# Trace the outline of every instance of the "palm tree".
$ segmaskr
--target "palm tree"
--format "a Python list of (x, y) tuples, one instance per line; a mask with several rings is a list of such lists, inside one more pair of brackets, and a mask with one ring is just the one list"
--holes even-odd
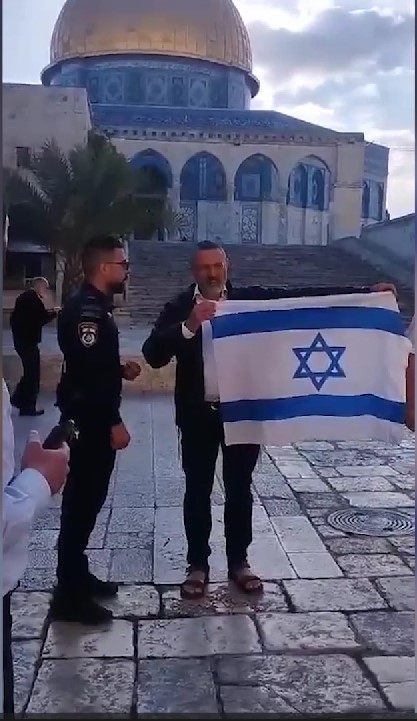
[(88, 238), (101, 233), (127, 236), (136, 228), (145, 226), (148, 233), (159, 228), (164, 221), (164, 204), (149, 205), (146, 198), (141, 198), (136, 191), (140, 186), (139, 171), (133, 169), (123, 154), (118, 151), (109, 139), (91, 131), (86, 145), (76, 147), (65, 156), (54, 140), (46, 142), (38, 153), (32, 153), (27, 169), (4, 169), (5, 206), (26, 206), (32, 215), (34, 225), (64, 271), (63, 292), (64, 299), (79, 282), (82, 276), (80, 258), (83, 246)]

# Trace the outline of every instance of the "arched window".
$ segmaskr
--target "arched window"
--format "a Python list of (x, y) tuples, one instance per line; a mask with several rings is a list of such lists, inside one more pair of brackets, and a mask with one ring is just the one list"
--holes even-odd
[(279, 176), (277, 168), (271, 159), (261, 154), (257, 154), (249, 157), (241, 164), (236, 173), (235, 180), (235, 200), (256, 202), (269, 201), (278, 201), (279, 197)]
[(201, 200), (214, 201), (227, 201), (227, 190), (226, 175), (222, 164), (218, 158), (208, 152), (203, 152), (193, 156), (187, 161), (182, 170), (180, 178), (180, 201), (197, 201)]
[(311, 204), (314, 209), (321, 211), (325, 210), (325, 183), (324, 170), (320, 168), (314, 168), (312, 175), (311, 198)]
[(304, 164), (298, 163), (290, 174), (287, 196), (287, 203), (298, 207), (305, 208), (307, 207), (308, 195), (308, 171)]
[(148, 149), (139, 153), (132, 158), (130, 162), (134, 168), (139, 170), (152, 168), (159, 172), (165, 179), (165, 184), (167, 188), (171, 188), (173, 183), (172, 170), (169, 162), (162, 154), (152, 149)]

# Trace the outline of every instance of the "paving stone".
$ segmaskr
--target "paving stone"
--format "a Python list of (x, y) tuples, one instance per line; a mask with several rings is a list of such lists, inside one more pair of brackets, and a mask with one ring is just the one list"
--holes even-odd
[(272, 532), (265, 534), (261, 537), (255, 535), (254, 540), (249, 549), (248, 558), (253, 570), (265, 580), (272, 581), (279, 581), (285, 578), (295, 578), (295, 573), (285, 552), (275, 534)]
[(307, 462), (303, 461), (289, 462), (277, 460), (276, 463), (278, 469), (283, 476), (288, 479), (293, 478), (317, 478), (317, 474), (315, 472)]
[(133, 657), (133, 626), (130, 622), (122, 620), (116, 620), (106, 627), (90, 628), (74, 624), (67, 624), (59, 622), (54, 623), (50, 626), (43, 651), (43, 658), (112, 658)]
[(271, 522), (286, 553), (293, 552), (317, 552), (325, 551), (325, 547), (322, 541), (307, 518), (302, 516), (298, 517), (271, 517)]
[(365, 477), (382, 476), (396, 476), (397, 474), (390, 466), (384, 465), (368, 465), (364, 466), (358, 465), (349, 465), (345, 466), (341, 465), (342, 466), (336, 466), (336, 470), (343, 476), (352, 477), (361, 476)]
[(87, 553), (89, 561), (89, 566), (92, 573), (97, 576), (103, 580), (107, 580), (109, 577), (110, 566), (111, 556), (111, 551), (108, 549), (98, 549), (94, 550), (89, 550)]
[(267, 476), (254, 476), (254, 487), (261, 498), (274, 498), (279, 499), (296, 500), (290, 488), (278, 471), (275, 471), (275, 475)]
[(410, 554), (415, 555), (415, 540), (413, 535), (409, 536), (393, 537), (392, 535), (389, 539), (389, 541), (400, 553)]
[(310, 580), (296, 580), (284, 581), (284, 586), (290, 597), (297, 611), (346, 611), (379, 609), (386, 608), (386, 604), (369, 581), (360, 579), (342, 579)]
[(321, 476), (327, 479), (337, 477), (341, 476), (340, 475), (337, 470), (333, 467), (329, 466), (330, 467), (317, 467), (317, 473)]
[(171, 589), (164, 592), (162, 596), (162, 601), (165, 617), (188, 617), (205, 615), (240, 614), (259, 612), (280, 612), (288, 610), (284, 595), (279, 585), (275, 583), (265, 582), (263, 594), (252, 597), (238, 591), (233, 583), (210, 584), (207, 593), (204, 598), (198, 601), (186, 601), (181, 598), (179, 588)]
[(273, 517), (286, 516), (302, 516), (303, 513), (299, 505), (295, 500), (279, 499), (264, 499), (264, 505), (266, 510), (269, 516)]
[(27, 568), (36, 570), (41, 569), (56, 568), (57, 562), (57, 550), (45, 549), (30, 549), (28, 555)]
[(351, 554), (347, 555), (340, 555), (338, 558), (338, 563), (343, 570), (348, 576), (355, 577), (398, 576), (411, 575), (411, 572), (403, 562), (396, 556), (392, 554), (372, 554), (368, 555), (360, 554)]
[(351, 623), (367, 647), (369, 651), (383, 654), (411, 656), (414, 654), (414, 613), (404, 611), (394, 612), (384, 612), (353, 613), (350, 617)]
[(326, 650), (331, 653), (335, 653), (358, 648), (358, 644), (346, 617), (340, 613), (323, 612), (319, 613), (298, 614), (262, 613), (257, 616), (264, 647), (267, 651), (274, 652), (307, 650), (309, 652), (318, 652)]
[(90, 537), (88, 545), (88, 549), (101, 549), (104, 547), (104, 543), (106, 534), (106, 527), (102, 525), (95, 528), (94, 529)]
[(124, 586), (120, 587), (117, 597), (111, 600), (106, 600), (106, 607), (111, 609), (116, 618), (126, 618), (133, 619), (158, 617), (160, 609), (160, 597), (158, 592), (153, 586), (147, 585), (136, 585), (134, 586)]
[(352, 712), (379, 711), (384, 708), (383, 701), (376, 690), (362, 672), (354, 659), (344, 655), (329, 655), (313, 656), (287, 655), (243, 657), (219, 660), (216, 667), (220, 688), (225, 684), (238, 688), (261, 688), (267, 693), (272, 689), (272, 699), (281, 698), (298, 713), (337, 714)]
[(111, 549), (151, 549), (153, 544), (153, 532), (142, 532), (139, 530), (138, 532), (126, 533), (108, 533), (105, 540), (105, 547)]
[(415, 661), (414, 657), (402, 656), (378, 656), (374, 657), (365, 657), (364, 662), (376, 677), (379, 683), (384, 684), (390, 683), (414, 682), (416, 674)]
[(50, 549), (55, 549), (57, 543), (59, 530), (34, 530), (31, 534), (29, 544), (29, 548), (38, 550), (43, 549), (47, 550)]
[(390, 684), (384, 684), (383, 689), (389, 701), (395, 709), (402, 710), (408, 709), (409, 710), (415, 710), (416, 698), (415, 681), (409, 681), (405, 682)]
[(165, 658), (174, 657), (199, 657), (228, 654), (247, 654), (259, 652), (261, 649), (255, 626), (252, 620), (246, 616), (236, 615), (227, 616), (141, 621), (138, 627), (138, 646), (140, 658), (153, 657)]
[(413, 574), (408, 576), (393, 578), (377, 578), (377, 587), (382, 593), (387, 600), (390, 607), (398, 611), (403, 610), (407, 610), (414, 611), (415, 607), (416, 582)]
[(269, 684), (267, 688), (263, 688), (247, 686), (220, 686), (220, 696), (225, 714), (272, 714), (294, 713), (294, 708), (287, 703), (283, 698), (281, 688), (276, 688)]
[(415, 489), (415, 477), (411, 476), (399, 476), (392, 479), (393, 484), (397, 487), (403, 490), (407, 490), (412, 491)]
[(402, 493), (390, 492), (359, 492), (355, 493), (345, 493), (344, 496), (351, 506), (366, 508), (391, 508), (414, 507), (414, 501), (412, 500), (406, 495)]
[(288, 484), (294, 492), (299, 493), (309, 492), (331, 493), (331, 490), (324, 481), (317, 477), (317, 478), (288, 478)]
[(121, 493), (116, 491), (112, 500), (112, 507), (115, 508), (147, 508), (145, 507), (153, 508), (155, 503), (155, 495), (153, 490), (145, 491), (144, 492), (138, 491), (135, 493)]
[(15, 704), (17, 713), (21, 713), (28, 700), (36, 671), (36, 666), (39, 656), (41, 648), (41, 644), (40, 640), (27, 640), (23, 641), (18, 641), (14, 642), (12, 647), (14, 671), (15, 693)]
[(127, 532), (136, 532), (140, 528), (142, 532), (144, 531), (150, 533), (152, 532), (154, 524), (154, 510), (146, 508), (113, 508), (108, 529), (109, 533), (118, 532), (126, 533)]
[(298, 497), (300, 501), (307, 509), (325, 509), (329, 512), (334, 509), (338, 509), (342, 507), (346, 504), (343, 498), (337, 494), (336, 494), (329, 491), (325, 493), (300, 493)]
[(334, 446), (331, 442), (325, 441), (307, 441), (303, 442), (298, 442), (293, 445), (301, 451), (328, 451), (326, 450), (334, 451)]
[(19, 584), (19, 589), (30, 591), (51, 591), (56, 583), (56, 575), (54, 566), (53, 567), (34, 569), (27, 568)]
[(139, 665), (137, 714), (197, 714), (197, 716), (202, 713), (217, 716), (218, 712), (216, 691), (208, 659), (156, 659), (140, 661)]
[(59, 530), (60, 526), (60, 518), (61, 512), (60, 508), (54, 507), (49, 507), (44, 510), (35, 520), (33, 526), (34, 530)]
[(381, 538), (372, 537), (358, 538), (351, 538), (347, 537), (342, 539), (332, 539), (326, 540), (326, 545), (332, 553), (336, 554), (365, 553), (363, 554), (377, 553), (389, 553), (393, 551), (388, 540)]
[(110, 579), (115, 582), (132, 583), (144, 583), (152, 581), (153, 569), (153, 563), (152, 550), (149, 548), (130, 548), (128, 549), (117, 549), (113, 550), (110, 570)]
[(43, 661), (34, 688), (28, 708), (28, 714), (55, 714), (73, 714), (126, 714), (127, 718), (132, 706), (134, 679), (134, 662), (125, 660), (98, 660), (90, 658), (86, 659), (55, 659), (51, 661)]
[(41, 638), (49, 608), (51, 595), (47, 593), (37, 592), (23, 592), (15, 591), (12, 596), (13, 639), (37, 639)]
[(288, 553), (289, 559), (298, 577), (306, 579), (333, 578), (338, 577), (343, 575), (341, 570), (330, 554), (325, 551), (323, 552), (314, 552)]
[(353, 493), (351, 492), (369, 491), (367, 492), (378, 491), (382, 492), (389, 491), (394, 491), (395, 489), (393, 485), (388, 478), (381, 476), (372, 477), (362, 476), (358, 476), (356, 477), (341, 477), (329, 479), (329, 483), (336, 491)]

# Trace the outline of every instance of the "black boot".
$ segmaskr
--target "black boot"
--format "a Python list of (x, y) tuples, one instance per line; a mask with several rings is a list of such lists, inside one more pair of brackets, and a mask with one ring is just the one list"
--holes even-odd
[(54, 592), (50, 607), (50, 617), (51, 621), (58, 621), (79, 623), (85, 625), (99, 625), (107, 623), (111, 621), (113, 617), (112, 612), (96, 603), (91, 597), (89, 593), (81, 592), (70, 592), (65, 589), (56, 588)]
[(86, 582), (86, 590), (94, 597), (100, 599), (108, 599), (113, 598), (117, 595), (119, 588), (117, 584), (113, 582), (109, 581), (104, 581), (99, 579), (91, 573), (89, 573), (88, 578)]

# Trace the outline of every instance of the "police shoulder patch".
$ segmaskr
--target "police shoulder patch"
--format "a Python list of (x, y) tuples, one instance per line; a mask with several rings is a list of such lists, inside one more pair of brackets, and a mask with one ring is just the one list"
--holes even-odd
[(97, 341), (98, 337), (98, 327), (97, 323), (91, 322), (83, 322), (78, 325), (78, 330), (79, 338), (81, 342), (84, 347), (89, 348), (93, 347)]

